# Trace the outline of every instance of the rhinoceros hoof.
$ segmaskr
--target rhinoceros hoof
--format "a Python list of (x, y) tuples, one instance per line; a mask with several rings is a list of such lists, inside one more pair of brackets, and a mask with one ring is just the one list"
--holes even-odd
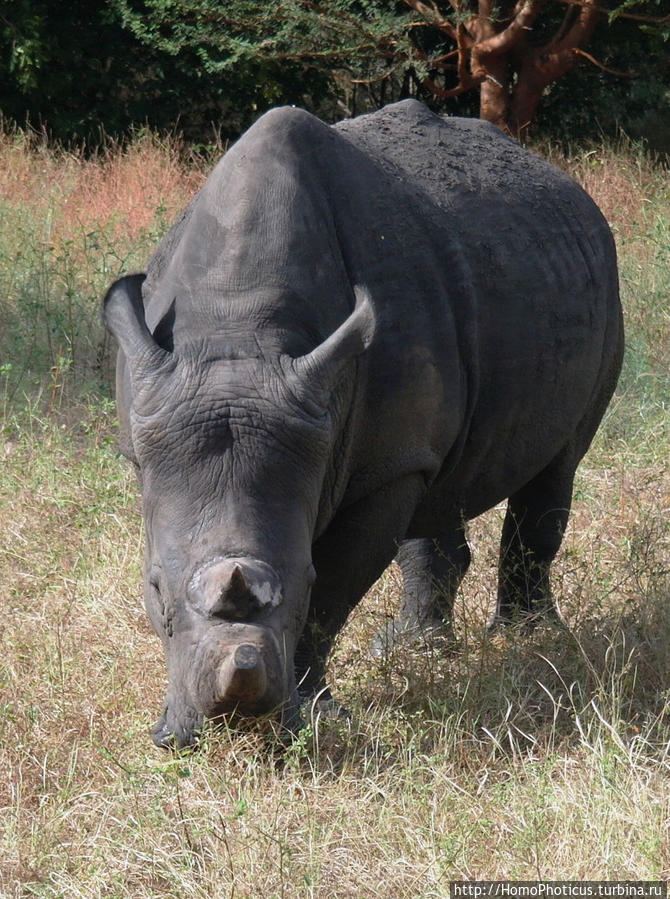
[(350, 721), (352, 717), (351, 712), (343, 706), (331, 696), (324, 698), (318, 698), (311, 703), (310, 710), (310, 718), (312, 723), (316, 723), (321, 720), (330, 721)]
[(297, 727), (293, 730), (294, 736), (303, 728), (309, 725), (314, 726), (320, 721), (349, 721), (352, 717), (350, 711), (333, 698), (329, 688), (325, 688), (314, 694), (302, 694), (297, 721)]

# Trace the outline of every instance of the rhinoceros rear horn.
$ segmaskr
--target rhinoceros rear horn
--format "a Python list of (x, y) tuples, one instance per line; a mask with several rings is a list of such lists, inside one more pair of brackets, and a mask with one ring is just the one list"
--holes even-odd
[(131, 372), (135, 372), (140, 368), (144, 369), (157, 367), (169, 355), (157, 344), (147, 326), (146, 322), (141, 288), (146, 276), (142, 274), (134, 274), (120, 278), (111, 285), (104, 299), (103, 314), (105, 325), (117, 340), (130, 366)]
[(375, 317), (369, 293), (366, 287), (354, 286), (356, 305), (354, 310), (346, 320), (321, 344), (310, 353), (294, 360), (294, 369), (299, 376), (306, 378), (316, 386), (330, 390), (334, 385), (344, 366), (365, 351), (372, 341), (375, 328)]

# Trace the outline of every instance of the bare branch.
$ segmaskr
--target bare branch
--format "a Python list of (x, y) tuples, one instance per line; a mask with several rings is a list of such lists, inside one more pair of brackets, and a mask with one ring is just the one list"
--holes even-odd
[(555, 40), (559, 41), (563, 39), (571, 27), (577, 14), (577, 9), (575, 6), (569, 5), (566, 10), (561, 25), (557, 31), (555, 36)]
[(472, 17), (469, 23), (478, 41), (481, 41), (494, 35), (495, 31), (492, 15), (493, 0), (479, 0), (478, 5), (478, 13), (476, 17)]
[(618, 70), (611, 69), (600, 62), (590, 54), (580, 48), (574, 48), (573, 53), (582, 57), (583, 57), (606, 73), (613, 75), (617, 77), (634, 78), (640, 77), (640, 73), (630, 72), (625, 72)]
[(457, 66), (458, 80), (459, 84), (465, 82), (468, 78), (468, 64), (472, 43), (467, 37), (465, 28), (463, 24), (459, 24), (457, 30), (457, 43), (458, 61)]
[(443, 17), (436, 5), (432, 3), (429, 5), (421, 0), (404, 0), (404, 3), (423, 15), (428, 19), (436, 19), (441, 20)]
[(488, 39), (480, 45), (479, 52), (481, 56), (498, 54), (508, 51), (522, 39), (526, 30), (531, 28), (548, 0), (526, 0), (512, 21), (503, 31)]
[[(444, 17), (434, 5), (429, 6), (421, 0), (404, 0), (406, 5), (423, 15), (428, 23), (447, 33), (452, 39), (456, 40), (456, 27)], [(458, 10), (458, 0), (450, 0), (454, 9)]]
[(349, 81), (354, 84), (371, 84), (383, 81), (388, 78), (398, 69), (402, 66), (405, 61), (404, 57), (399, 60), (397, 64), (393, 66), (386, 71), (379, 75), (367, 78), (348, 78)]
[(546, 51), (558, 53), (564, 50), (571, 50), (587, 42), (591, 37), (602, 13), (596, 7), (595, 0), (584, 0), (579, 5), (579, 11), (576, 19), (566, 33), (559, 38), (556, 36), (546, 44)]
[(479, 85), (483, 79), (480, 79), (469, 76), (466, 81), (449, 90), (444, 89), (437, 85), (433, 79), (429, 78), (422, 79), (422, 85), (428, 89), (436, 98), (443, 99), (452, 98), (468, 91)]
[[(659, 17), (621, 11), (623, 12), (617, 13), (617, 18), (626, 18), (635, 21), (659, 25), (670, 21), (670, 14), (665, 16)], [(595, 11), (611, 16), (616, 11), (607, 7), (594, 3), (589, 3), (584, 0), (558, 0), (556, 1), (574, 7), (581, 7), (588, 6)]]
[(430, 67), (441, 67), (443, 63), (452, 58), (458, 55), (460, 51), (457, 48), (439, 57), (433, 58), (424, 57), (429, 63)]

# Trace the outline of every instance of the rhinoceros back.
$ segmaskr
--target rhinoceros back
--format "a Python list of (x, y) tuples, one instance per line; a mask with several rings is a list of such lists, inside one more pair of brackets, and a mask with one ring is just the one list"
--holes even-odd
[[(403, 235), (395, 244), (406, 248), (405, 264), (420, 257), (416, 271), (406, 271), (404, 311), (410, 351), (429, 346), (428, 357), (415, 384), (407, 386), (407, 367), (390, 365), (388, 347), (367, 369), (384, 377), (369, 385), (367, 414), (381, 440), (404, 430), (403, 409), (423, 413), (422, 427), (440, 456), (450, 444), (435, 483), (448, 481), (444, 501), (473, 515), (506, 496), (550, 461), (564, 443), (581, 431), (579, 453), (584, 452), (616, 382), (621, 361), (623, 337), (614, 244), (608, 224), (593, 201), (569, 176), (522, 147), (489, 123), (478, 120), (439, 117), (411, 99), (336, 126), (336, 130), (376, 164), (398, 187), (395, 220)], [(400, 372), (394, 395), (403, 392), (408, 401), (384, 412), (393, 372)], [(437, 394), (434, 383), (451, 382), (451, 401), (430, 403)], [(445, 320), (457, 343), (440, 345)], [(425, 309), (433, 326), (411, 327)], [(460, 379), (455, 381), (451, 355), (458, 354)], [(453, 419), (459, 418), (454, 438)]]

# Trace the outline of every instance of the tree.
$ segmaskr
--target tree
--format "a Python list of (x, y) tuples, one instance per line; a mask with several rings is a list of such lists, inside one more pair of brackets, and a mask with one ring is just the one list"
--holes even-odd
[[(58, 140), (98, 140), (102, 131), (120, 135), (138, 123), (161, 129), (179, 129), (190, 141), (210, 141), (213, 124), (223, 138), (234, 138), (267, 108), (282, 103), (297, 103), (329, 120), (374, 108), (404, 97), (417, 96), (437, 111), (482, 116), (523, 137), (539, 106), (542, 128), (580, 133), (597, 121), (642, 121), (646, 110), (660, 108), (657, 120), (670, 119), (668, 54), (658, 52), (670, 31), (669, 0), (627, 0), (608, 15), (607, 3), (621, 4), (623, 0), (278, 0), (274, 7), (252, 0), (5, 0), (0, 5), (0, 110), (5, 117), (41, 127)], [(569, 78), (561, 77), (582, 61), (588, 62)]]
[[(440, 11), (435, 3), (418, 0), (403, 0), (455, 43), (456, 47), (449, 56), (456, 56), (457, 83), (450, 87), (441, 87), (431, 78), (427, 84), (436, 96), (446, 98), (480, 87), (480, 116), (519, 137), (524, 138), (535, 115), (545, 90), (584, 59), (615, 75), (624, 77), (628, 74), (607, 69), (585, 50), (603, 17), (616, 17), (597, 0), (499, 0), (495, 7), (493, 0), (459, 0), (450, 0), (451, 17)], [(657, 22), (653, 17), (618, 10), (620, 15)]]
[(548, 0), (503, 0), (503, 5), (494, 11), (493, 0), (478, 0), (476, 9), (470, 9), (460, 0), (452, 0), (456, 21), (434, 12), (420, 0), (407, 0), (408, 4), (421, 11), (425, 18), (434, 16), (434, 24), (456, 43), (457, 67), (457, 84), (450, 88), (441, 88), (432, 80), (431, 87), (437, 96), (448, 97), (480, 86), (480, 116), (517, 136), (525, 134), (534, 116), (545, 88), (574, 67), (578, 60), (578, 54), (591, 38), (601, 15), (594, 0), (583, 0), (578, 4), (568, 5), (565, 14), (557, 25), (549, 20), (540, 21), (541, 13), (546, 10)]
[(173, 56), (191, 49), (210, 73), (232, 72), (251, 63), (295, 64), (323, 73), (335, 81), (347, 78), (353, 84), (379, 85), (384, 100), (384, 87), (395, 85), (395, 93), (407, 93), (411, 82), (437, 106), (479, 89), (481, 116), (516, 136), (524, 137), (546, 89), (583, 60), (607, 68), (586, 50), (598, 24), (619, 15), (655, 24), (660, 35), (670, 16), (650, 15), (648, 8), (668, 0), (625, 0), (623, 7), (608, 9), (602, 0), (380, 0), (281, 0), (269, 15), (267, 4), (245, 0), (184, 0), (177, 5), (171, 0), (147, 0), (139, 6), (135, 0), (112, 0), (127, 27), (142, 41)]
[(103, 133), (118, 135), (144, 123), (159, 129), (179, 129), (188, 140), (200, 141), (213, 139), (213, 125), (225, 139), (235, 137), (251, 123), (258, 110), (283, 102), (316, 105), (327, 90), (325, 76), (292, 62), (253, 61), (213, 75), (202, 64), (196, 48), (183, 47), (178, 55), (141, 41), (122, 23), (120, 15), (111, 0), (4, 0), (0, 5), (0, 111), (5, 119), (43, 129), (50, 138), (96, 145)]
[(127, 128), (141, 110), (135, 96), (127, 87), (138, 74), (138, 68), (143, 62), (139, 49), (148, 54), (129, 33), (124, 31), (110, 13), (106, 0), (4, 0), (0, 12), (0, 105), (3, 115), (23, 124), (27, 121), (34, 127), (44, 127), (60, 138), (88, 137), (103, 126), (114, 132)]
[(533, 130), (556, 139), (571, 141), (584, 137), (597, 138), (604, 134), (615, 136), (623, 131), (632, 138), (644, 138), (651, 148), (663, 153), (670, 153), (670, 55), (661, 35), (654, 25), (620, 17), (608, 24), (597, 28), (588, 46), (588, 52), (600, 65), (595, 65), (586, 60), (572, 71), (570, 75), (555, 82), (545, 91), (533, 123)]

